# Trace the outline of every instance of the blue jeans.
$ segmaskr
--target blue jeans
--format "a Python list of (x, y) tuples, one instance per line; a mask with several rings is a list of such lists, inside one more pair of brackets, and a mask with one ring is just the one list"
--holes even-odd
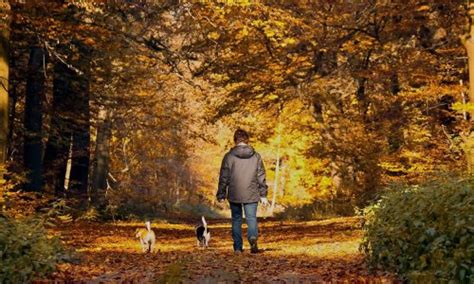
[(234, 251), (240, 250), (241, 251), (243, 250), (242, 231), (242, 206), (245, 212), (245, 217), (248, 229), (247, 234), (248, 241), (252, 237), (257, 238), (258, 236), (257, 219), (256, 215), (257, 211), (258, 202), (252, 203), (234, 203), (230, 202), (230, 206), (232, 218), (232, 231), (233, 245)]

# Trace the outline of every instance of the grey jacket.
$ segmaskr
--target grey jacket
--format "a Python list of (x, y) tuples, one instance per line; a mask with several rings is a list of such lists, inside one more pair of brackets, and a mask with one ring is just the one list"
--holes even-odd
[(267, 189), (265, 169), (261, 157), (251, 146), (245, 145), (238, 145), (233, 148), (224, 156), (221, 167), (218, 186), (218, 190), (216, 196), (218, 200), (227, 198), (230, 202), (239, 203), (249, 203), (258, 202), (261, 197), (267, 197)]

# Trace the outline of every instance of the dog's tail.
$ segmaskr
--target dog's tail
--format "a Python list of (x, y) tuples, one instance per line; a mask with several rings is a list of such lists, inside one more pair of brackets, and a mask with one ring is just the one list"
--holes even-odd
[(151, 225), (150, 221), (148, 221), (144, 224), (146, 224), (147, 231), (151, 231)]
[(206, 232), (207, 232), (207, 223), (204, 216), (202, 216), (202, 223), (204, 227)]

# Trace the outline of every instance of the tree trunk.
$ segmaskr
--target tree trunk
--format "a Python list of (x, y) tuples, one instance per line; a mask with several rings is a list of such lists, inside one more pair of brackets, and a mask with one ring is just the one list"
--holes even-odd
[[(9, 91), (10, 102), (9, 111), (9, 118), (8, 127), (9, 131), (7, 141), (13, 141), (14, 133), (13, 128), (17, 113), (17, 101), (18, 103), (17, 86), (13, 83), (12, 82), (12, 76), (10, 76)], [(7, 159), (11, 159), (12, 157), (14, 145), (11, 145), (14, 143), (8, 143), (7, 155)], [(15, 68), (12, 63), (12, 61), (10, 61), (10, 67), (12, 70)]]
[(323, 107), (321, 102), (319, 98), (314, 98), (314, 100), (312, 106), (312, 114), (317, 123), (322, 123), (320, 124), (324, 123), (323, 111)]
[(287, 162), (288, 160), (285, 158), (284, 160), (282, 157), (281, 161), (280, 166), (281, 171), (280, 176), (279, 196), (282, 197), (280, 198), (284, 197), (285, 193), (286, 177), (287, 167), (288, 167)]
[(367, 117), (368, 107), (369, 105), (368, 100), (366, 96), (366, 85), (367, 79), (363, 78), (363, 79), (357, 79), (358, 85), (356, 93), (356, 97), (358, 101), (359, 105), (359, 111), (362, 118), (364, 122), (367, 122)]
[[(2, 17), (0, 19), (0, 164), (3, 164), (7, 157), (8, 135), (9, 131), (8, 126), (9, 95), (8, 97), (9, 63), (9, 18), (4, 19), (3, 15), (9, 11), (9, 4), (3, 1), (0, 5), (0, 13)], [(3, 176), (2, 170), (0, 167), (0, 178)]]
[[(469, 73), (469, 102), (474, 104), (474, 3), (470, 3), (469, 5), (470, 27), (470, 33), (464, 42), (468, 57)], [(468, 174), (474, 175), (474, 132), (470, 128), (469, 130), (471, 133), (467, 135), (467, 137), (463, 147), (464, 149), (467, 164)], [(474, 112), (470, 112), (471, 120), (474, 116)]]
[[(357, 79), (358, 88), (357, 86), (356, 96), (359, 106), (359, 111), (364, 122), (368, 122), (368, 118), (367, 115), (369, 108), (369, 100), (367, 97), (366, 92), (367, 78), (363, 77), (361, 77)], [(365, 71), (369, 69), (371, 54), (372, 56), (372, 49), (367, 52), (367, 53), (364, 58), (362, 62), (361, 61), (360, 71)]]
[(45, 58), (46, 54), (43, 48), (35, 46), (31, 48), (27, 78), (24, 125), (25, 126), (24, 145), (24, 164), (27, 171), (27, 180), (25, 186), (25, 190), (32, 191), (40, 191), (42, 186), (42, 154), (43, 149), (42, 140), (42, 105), (45, 89), (45, 78), (44, 74)]
[[(389, 129), (388, 138), (388, 142), (390, 150), (394, 152), (399, 150), (404, 143), (403, 128), (403, 108), (401, 102), (399, 98), (395, 98), (395, 99), (391, 106), (389, 112), (385, 115), (391, 119), (391, 124)], [(400, 91), (400, 86), (397, 73), (393, 73), (391, 77), (391, 93), (393, 96), (397, 96)]]
[[(462, 78), (459, 82), (461, 87), (461, 91), (462, 101), (463, 107), (465, 107), (467, 103), (467, 100), (466, 95), (463, 89), (464, 89), (464, 84)], [(467, 121), (468, 119), (468, 115), (466, 110), (464, 108), (463, 111), (463, 119)]]
[(75, 73), (72, 82), (72, 94), (74, 102), (74, 109), (75, 115), (74, 122), (72, 154), (72, 162), (70, 180), (70, 190), (73, 195), (78, 197), (83, 201), (87, 200), (88, 179), (89, 175), (90, 149), (90, 120), (89, 97), (90, 56), (90, 50), (82, 43), (78, 42), (74, 44), (78, 47), (79, 55), (77, 62), (74, 62), (80, 69), (83, 73), (79, 74)]
[(272, 201), (270, 209), (270, 215), (273, 215), (274, 210), (276, 203), (276, 197), (278, 190), (279, 175), (280, 165), (280, 143), (278, 142), (276, 157), (275, 173), (274, 182), (273, 188)]
[(89, 159), (90, 151), (89, 147), (90, 139), (90, 134), (88, 130), (89, 127), (87, 125), (87, 131), (85, 125), (84, 128), (74, 131), (72, 139), (73, 142), (72, 147), (71, 164), (70, 185), (69, 189), (74, 196), (78, 196), (82, 199), (87, 199), (88, 178), (89, 168)]
[(276, 203), (276, 198), (278, 191), (279, 174), (280, 168), (280, 162), (281, 142), (281, 114), (279, 110), (278, 117), (278, 123), (277, 130), (278, 134), (277, 139), (277, 146), (276, 159), (275, 172), (273, 188), (272, 201), (270, 209), (270, 215), (273, 215), (274, 210)]
[(474, 175), (474, 131), (471, 131), (470, 135), (466, 137), (463, 137), (463, 149), (466, 155), (467, 169), (469, 175)]
[(54, 190), (57, 196), (63, 197), (65, 193), (64, 188), (65, 177), (71, 139), (71, 116), (73, 115), (70, 111), (74, 108), (71, 96), (71, 88), (70, 83), (73, 76), (73, 71), (61, 62), (57, 62), (54, 69), (52, 113), (50, 131), (45, 153), (44, 162), (44, 176), (47, 186)]
[(65, 175), (64, 180), (64, 190), (68, 193), (70, 186), (71, 167), (72, 165), (72, 147), (74, 142), (72, 138), (73, 138), (72, 136), (69, 145), (68, 155), (67, 158)]
[(97, 206), (101, 206), (101, 196), (104, 195), (107, 188), (107, 180), (109, 160), (109, 147), (111, 135), (111, 124), (107, 110), (101, 109), (99, 112), (99, 124), (97, 129), (95, 155), (93, 165), (94, 165), (91, 189), (91, 202)]

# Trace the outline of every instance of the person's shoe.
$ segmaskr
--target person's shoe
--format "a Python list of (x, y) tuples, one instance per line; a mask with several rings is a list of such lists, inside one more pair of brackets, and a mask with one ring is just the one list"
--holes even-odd
[(255, 237), (251, 237), (249, 240), (249, 241), (251, 248), (251, 253), (253, 253), (254, 254), (259, 252), (259, 250), (257, 244), (257, 238)]
[(234, 254), (239, 255), (243, 253), (243, 251), (241, 250), (236, 250), (235, 249)]

